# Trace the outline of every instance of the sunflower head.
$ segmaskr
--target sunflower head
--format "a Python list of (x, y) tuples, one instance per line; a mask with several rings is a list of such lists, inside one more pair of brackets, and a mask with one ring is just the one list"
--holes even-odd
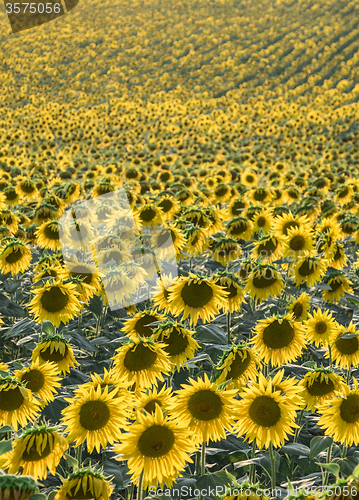
[(9, 474), (3, 475), (0, 472), (0, 496), (5, 499), (28, 500), (31, 496), (36, 494), (39, 492), (39, 488), (36, 482), (33, 477), (24, 475), (22, 476)]
[(88, 468), (86, 469), (81, 469), (75, 472), (69, 474), (69, 475), (62, 485), (55, 497), (55, 500), (84, 500), (88, 499), (99, 500), (109, 500), (113, 489), (107, 478), (100, 472)]
[(49, 334), (44, 337), (34, 350), (32, 354), (32, 358), (34, 362), (44, 363), (49, 362), (55, 363), (59, 372), (66, 373), (70, 373), (70, 366), (74, 367), (79, 364), (74, 357), (73, 350), (68, 341), (61, 335), (57, 334), (53, 335)]
[(16, 238), (17, 239), (10, 239), (6, 244), (1, 250), (0, 257), (0, 269), (3, 274), (6, 274), (10, 272), (13, 276), (26, 271), (30, 267), (31, 257), (31, 252), (28, 246), (22, 241)]

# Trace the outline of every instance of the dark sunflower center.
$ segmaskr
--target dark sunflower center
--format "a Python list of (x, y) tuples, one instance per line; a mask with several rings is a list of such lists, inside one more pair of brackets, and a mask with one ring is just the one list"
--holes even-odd
[(235, 215), (239, 215), (240, 213), (245, 207), (246, 206), (244, 202), (242, 201), (236, 201), (233, 205), (231, 209), (232, 214)]
[(240, 235), (247, 231), (248, 227), (248, 222), (246, 221), (240, 221), (235, 224), (231, 226), (230, 231), (232, 235)]
[(232, 282), (231, 284), (227, 285), (220, 285), (225, 289), (223, 290), (229, 293), (226, 298), (227, 300), (232, 299), (238, 295), (239, 290), (237, 287), (236, 288)]
[(311, 385), (308, 380), (306, 386), (309, 394), (313, 396), (323, 396), (333, 392), (335, 387), (333, 382), (330, 379), (321, 381), (317, 378)]
[(185, 306), (196, 308), (200, 308), (204, 307), (209, 304), (213, 297), (213, 289), (209, 284), (204, 281), (197, 283), (193, 282), (185, 284), (181, 292), (181, 297), (185, 304)]
[(92, 276), (93, 276), (91, 272), (89, 272), (89, 269), (84, 266), (75, 266), (70, 272), (71, 277), (79, 278), (85, 283), (90, 285), (92, 281)]
[(349, 191), (350, 190), (346, 187), (343, 188), (339, 191), (338, 196), (340, 198), (344, 198), (348, 195)]
[(252, 403), (249, 408), (249, 415), (253, 422), (263, 427), (271, 427), (277, 424), (281, 417), (281, 411), (278, 403), (273, 399), (270, 396), (264, 395), (256, 398)]
[(268, 193), (265, 189), (259, 189), (255, 191), (253, 196), (256, 201), (262, 201), (267, 197)]
[(204, 389), (196, 392), (190, 396), (188, 403), (188, 409), (193, 417), (199, 420), (207, 421), (215, 419), (219, 417), (222, 411), (223, 404), (221, 399), (219, 395), (212, 391), (208, 389)]
[(53, 286), (51, 289), (45, 290), (40, 300), (42, 307), (48, 312), (53, 313), (57, 313), (65, 309), (70, 299), (66, 293), (64, 294), (59, 287)]
[(45, 458), (51, 454), (53, 450), (53, 449), (50, 445), (49, 441), (48, 440), (47, 442), (44, 449), (41, 453), (40, 455), (36, 449), (36, 444), (34, 443), (29, 450), (25, 449), (21, 456), (21, 459), (26, 462), (39, 461)]
[(135, 372), (147, 369), (151, 367), (155, 362), (157, 358), (157, 353), (148, 348), (148, 347), (141, 343), (136, 345), (134, 349), (129, 350), (126, 354), (124, 360), (124, 365), (126, 369), (130, 371)]
[(24, 401), (24, 398), (19, 388), (15, 387), (14, 389), (4, 390), (0, 390), (0, 410), (5, 411), (13, 411), (19, 409), (22, 405)]
[(141, 220), (145, 222), (150, 222), (155, 219), (157, 214), (155, 209), (148, 207), (141, 211), (140, 216)]
[(234, 379), (233, 380), (237, 379), (243, 375), (249, 366), (251, 362), (251, 358), (249, 354), (248, 353), (246, 357), (244, 357), (243, 353), (239, 352), (236, 352), (231, 364), (230, 369), (226, 377), (226, 380)]
[(23, 256), (23, 255), (20, 249), (17, 249), (13, 251), (8, 255), (6, 256), (5, 261), (9, 264), (13, 264), (19, 261), (20, 261)]
[(268, 288), (277, 282), (277, 279), (274, 274), (273, 270), (269, 269), (266, 269), (263, 273), (263, 271), (257, 276), (253, 278), (253, 285), (255, 288), (262, 289)]
[(335, 345), (338, 350), (341, 354), (348, 355), (355, 353), (358, 349), (359, 344), (358, 339), (358, 337), (353, 337), (349, 338), (339, 338), (335, 341)]
[(175, 436), (173, 431), (167, 427), (163, 425), (154, 425), (143, 432), (140, 437), (138, 441), (138, 448), (141, 454), (147, 457), (154, 458), (161, 457), (169, 453), (172, 449), (174, 445), (175, 441)]
[(337, 249), (333, 258), (334, 261), (337, 261), (341, 259), (342, 257), (342, 253), (340, 247), (337, 247)]
[(47, 239), (54, 240), (59, 240), (59, 233), (57, 225), (56, 227), (52, 225), (47, 225), (44, 230), (44, 234)]
[(17, 198), (17, 194), (15, 189), (11, 188), (4, 192), (5, 196), (7, 200), (12, 201), (16, 199)]
[(275, 251), (277, 249), (278, 243), (275, 239), (271, 239), (259, 245), (257, 250), (258, 254), (264, 257), (271, 256)]
[(217, 197), (221, 197), (225, 196), (228, 192), (228, 188), (227, 186), (223, 186), (215, 190), (215, 193)]
[(153, 414), (155, 413), (156, 405), (161, 406), (161, 402), (157, 399), (151, 399), (144, 407), (145, 411), (146, 411), (149, 413)]
[(273, 321), (270, 325), (265, 328), (263, 332), (263, 342), (268, 348), (277, 349), (281, 349), (289, 346), (294, 338), (295, 331), (288, 320), (283, 319), (281, 323), (277, 320)]
[(145, 337), (150, 337), (152, 334), (155, 327), (151, 326), (153, 327), (147, 326), (150, 324), (156, 321), (158, 321), (158, 317), (153, 315), (145, 314), (145, 315), (138, 319), (135, 326), (135, 330), (138, 335)]
[(66, 344), (65, 346), (65, 350), (63, 355), (59, 350), (54, 349), (51, 353), (51, 346), (48, 346), (45, 350), (40, 352), (40, 354), (41, 358), (45, 361), (56, 362), (54, 363), (61, 361), (65, 358), (66, 358), (68, 352), (68, 348)]
[(25, 182), (20, 184), (21, 188), (24, 193), (29, 194), (33, 193), (35, 190), (36, 189), (35, 186), (30, 183)]
[(164, 213), (165, 213), (169, 212), (172, 208), (173, 206), (173, 202), (169, 199), (165, 199), (160, 202), (158, 206), (162, 209)]
[(23, 375), (21, 381), (28, 384), (26, 384), (26, 388), (31, 390), (31, 391), (36, 393), (37, 392), (43, 388), (45, 382), (45, 378), (43, 374), (40, 370), (34, 369), (30, 369), (32, 370), (28, 372)]
[(286, 237), (287, 235), (289, 230), (293, 228), (299, 228), (299, 224), (295, 221), (289, 221), (285, 223), (282, 228), (282, 232)]
[[(305, 277), (309, 276), (315, 272), (316, 267), (315, 263), (308, 258), (305, 258), (304, 262), (302, 264), (299, 268), (298, 271), (300, 275), (300, 276)], [(311, 268), (310, 266), (311, 263)]]
[(42, 273), (41, 278), (52, 277), (57, 277), (57, 275), (58, 275), (56, 271), (52, 269), (53, 270), (47, 270)]
[(291, 239), (289, 244), (290, 248), (294, 251), (298, 251), (302, 250), (305, 246), (305, 239), (303, 236), (299, 235), (295, 236)]
[(82, 405), (79, 414), (79, 421), (81, 426), (85, 429), (91, 431), (95, 431), (104, 428), (108, 422), (110, 418), (110, 411), (107, 405), (102, 401), (96, 400), (98, 401), (88, 401)]
[(315, 326), (315, 332), (318, 334), (324, 334), (327, 330), (327, 324), (323, 321), (318, 321)]
[(261, 216), (260, 216), (257, 221), (258, 228), (259, 227), (264, 227), (266, 223), (266, 221), (265, 217)]
[(298, 302), (294, 305), (293, 309), (293, 313), (295, 317), (296, 318), (300, 318), (302, 316), (304, 309), (302, 304)]
[(338, 290), (342, 286), (342, 282), (339, 280), (334, 280), (328, 285), (331, 287), (331, 291), (334, 292)]
[(178, 329), (174, 328), (168, 337), (162, 338), (162, 342), (169, 344), (163, 350), (171, 356), (175, 356), (184, 353), (186, 349), (189, 344), (187, 337), (183, 335)]
[(343, 420), (348, 423), (356, 423), (359, 419), (359, 395), (355, 394), (350, 394), (347, 398), (343, 400), (340, 406), (340, 415)]

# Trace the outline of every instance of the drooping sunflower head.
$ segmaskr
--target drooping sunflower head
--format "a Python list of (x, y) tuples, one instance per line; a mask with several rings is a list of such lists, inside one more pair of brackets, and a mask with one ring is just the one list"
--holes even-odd
[(137, 313), (129, 319), (126, 320), (122, 329), (123, 332), (132, 338), (136, 338), (140, 337), (145, 338), (151, 337), (151, 336), (158, 325), (153, 325), (151, 324), (156, 323), (165, 319), (166, 318), (155, 309), (148, 310), (146, 309)]
[(213, 254), (212, 259), (220, 263), (224, 266), (239, 259), (242, 254), (242, 250), (240, 245), (237, 240), (231, 238), (227, 238), (223, 237), (218, 240), (214, 245), (213, 249)]
[(308, 283), (308, 286), (312, 286), (316, 283), (321, 280), (325, 273), (328, 265), (329, 264), (327, 259), (321, 258), (308, 252), (303, 252), (303, 256), (299, 257), (295, 264), (292, 278), (298, 288), (303, 283)]
[(75, 471), (77, 472), (70, 473), (55, 496), (55, 500), (84, 500), (88, 499), (99, 500), (109, 500), (113, 490), (113, 488), (107, 479), (98, 471), (88, 468)]
[(233, 219), (228, 223), (227, 228), (227, 237), (238, 239), (241, 239), (247, 241), (251, 239), (253, 230), (253, 225), (252, 221), (248, 218), (239, 216)]
[(344, 386), (344, 381), (342, 377), (338, 375), (330, 368), (317, 368), (308, 372), (307, 372), (299, 384), (302, 390), (301, 395), (305, 402), (307, 410), (314, 410), (317, 404), (322, 404), (324, 401), (333, 397), (341, 392)]
[(310, 298), (306, 292), (304, 292), (298, 297), (293, 299), (287, 308), (288, 312), (293, 314), (294, 319), (297, 321), (303, 321), (307, 319), (310, 306)]
[(14, 276), (20, 273), (24, 272), (30, 267), (31, 257), (31, 251), (25, 242), (18, 239), (11, 239), (6, 244), (1, 250), (0, 257), (0, 269), (3, 274), (11, 273)]
[[(359, 361), (359, 331), (357, 331), (352, 321), (348, 326), (338, 325), (335, 334), (330, 338), (332, 361), (333, 359), (334, 364), (342, 368), (348, 369), (352, 366), (356, 366)], [(326, 353), (327, 358), (330, 353)]]
[(79, 365), (79, 364), (74, 357), (73, 350), (68, 342), (62, 335), (57, 334), (55, 335), (47, 335), (37, 346), (32, 353), (32, 357), (34, 364), (37, 360), (40, 364), (48, 362), (56, 364), (58, 372), (64, 373), (70, 373), (70, 365), (74, 368)]
[(253, 250), (251, 255), (254, 260), (258, 260), (260, 257), (265, 262), (272, 262), (277, 259), (280, 255), (282, 251), (283, 245), (283, 240), (279, 237), (271, 234), (261, 236), (253, 245)]
[(51, 220), (41, 224), (40, 228), (35, 232), (38, 245), (42, 248), (51, 250), (55, 251), (61, 249), (61, 245), (59, 229), (59, 222), (56, 220)]
[(236, 277), (234, 273), (226, 271), (219, 271), (214, 275), (213, 274), (212, 279), (215, 284), (220, 286), (226, 293), (227, 291), (227, 296), (225, 300), (226, 304), (221, 308), (225, 312), (230, 312), (239, 311), (241, 307), (242, 303), (245, 303), (243, 289), (240, 282), (239, 278)]
[(231, 383), (227, 387), (231, 389), (234, 388), (239, 389), (246, 384), (248, 380), (255, 380), (258, 373), (258, 367), (260, 364), (259, 358), (251, 348), (246, 344), (241, 344), (237, 345), (233, 345), (229, 351), (226, 351), (216, 368), (216, 372), (218, 372), (218, 378), (215, 380), (218, 385), (225, 383), (231, 381)]
[(270, 295), (277, 296), (281, 293), (284, 285), (283, 278), (275, 266), (267, 264), (258, 264), (251, 272), (245, 286), (244, 293), (248, 293), (251, 298), (258, 298), (262, 301), (266, 300)]
[(39, 488), (36, 482), (33, 477), (22, 475), (23, 476), (8, 474), (4, 475), (0, 474), (0, 494), (1, 498), (13, 499), (20, 500), (28, 500), (31, 496), (36, 494), (39, 492)]
[(346, 276), (342, 271), (336, 271), (338, 272), (333, 272), (324, 278), (324, 283), (330, 286), (330, 289), (324, 289), (322, 295), (323, 299), (331, 303), (338, 302), (342, 296), (343, 298), (346, 292), (352, 293), (352, 290), (350, 286), (352, 283)]
[(195, 352), (199, 347), (198, 343), (193, 337), (196, 331), (191, 331), (185, 328), (184, 324), (169, 320), (166, 322), (160, 323), (154, 332), (154, 340), (167, 344), (163, 349), (169, 356), (170, 361), (177, 366), (177, 370), (179, 370), (182, 364), (193, 357)]

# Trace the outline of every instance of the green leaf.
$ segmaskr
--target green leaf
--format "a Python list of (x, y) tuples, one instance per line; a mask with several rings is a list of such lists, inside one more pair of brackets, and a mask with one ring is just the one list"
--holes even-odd
[(51, 321), (44, 321), (42, 324), (42, 332), (47, 333), (45, 334), (50, 334), (54, 333), (55, 329), (55, 328)]
[(78, 466), (78, 460), (73, 457), (70, 455), (66, 453), (64, 455), (66, 460), (70, 467), (74, 468)]
[(287, 455), (308, 456), (309, 456), (310, 451), (309, 447), (299, 443), (290, 443), (281, 447), (280, 451), (286, 453)]
[(327, 470), (338, 478), (340, 469), (339, 465), (335, 463), (328, 463), (330, 464), (324, 463), (318, 463), (320, 462), (316, 463), (316, 464), (323, 468)]
[(5, 425), (6, 426), (2, 426), (0, 429), (0, 433), (10, 432), (14, 430), (13, 429), (11, 426)]
[(333, 439), (329, 436), (321, 437), (322, 436), (317, 436), (310, 440), (310, 451), (309, 458), (312, 459), (318, 455), (320, 453), (325, 450), (333, 443)]
[(12, 450), (12, 440), (2, 440), (4, 441), (0, 441), (0, 455), (1, 455), (8, 452)]
[(87, 308), (97, 316), (100, 316), (103, 306), (102, 300), (96, 295), (94, 295), (91, 299)]
[(202, 325), (197, 328), (197, 331), (195, 336), (196, 340), (200, 340), (204, 342), (207, 342), (221, 344), (227, 345), (227, 338), (224, 332), (221, 328), (216, 325), (208, 325)]

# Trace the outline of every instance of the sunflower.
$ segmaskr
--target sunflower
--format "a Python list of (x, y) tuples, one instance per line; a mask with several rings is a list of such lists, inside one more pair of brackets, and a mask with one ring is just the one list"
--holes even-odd
[(242, 303), (246, 303), (244, 299), (244, 295), (242, 287), (239, 278), (236, 277), (234, 273), (225, 271), (223, 272), (219, 271), (214, 275), (213, 274), (212, 279), (215, 284), (220, 286), (227, 293), (227, 297), (223, 300), (227, 303), (220, 308), (225, 312), (229, 312), (232, 313), (240, 310)]
[(35, 283), (43, 279), (45, 279), (51, 277), (56, 279), (57, 278), (63, 280), (63, 281), (69, 278), (69, 275), (67, 271), (63, 267), (58, 264), (51, 264), (47, 266), (43, 266), (41, 270), (33, 276), (33, 283)]
[(237, 260), (241, 257), (242, 253), (241, 247), (239, 243), (235, 239), (231, 238), (222, 237), (214, 244), (213, 251), (212, 259), (217, 262), (219, 262), (224, 266)]
[(253, 231), (256, 233), (263, 231), (264, 234), (268, 234), (270, 231), (272, 227), (273, 223), (273, 218), (271, 209), (267, 209), (259, 212), (255, 214), (252, 220), (254, 227)]
[(152, 300), (157, 308), (164, 311), (167, 315), (170, 309), (170, 304), (168, 300), (169, 294), (168, 288), (173, 284), (175, 280), (172, 276), (172, 274), (167, 275), (162, 273), (160, 277), (158, 278), (152, 294)]
[(40, 491), (33, 477), (27, 476), (12, 475), (8, 474), (2, 475), (0, 471), (0, 498), (5, 499), (28, 500), (34, 495)]
[(79, 294), (78, 299), (79, 301), (86, 302), (97, 292), (100, 290), (100, 274), (95, 267), (78, 261), (76, 262), (72, 262), (66, 261), (66, 267), (70, 278), (77, 278), (81, 280), (81, 283), (77, 290)]
[(40, 408), (40, 404), (37, 399), (34, 398), (30, 390), (25, 388), (24, 384), (20, 383), (14, 378), (9, 376), (5, 377), (0, 377), (0, 425), (11, 425), (15, 431), (20, 427), (26, 426), (29, 421), (35, 420), (38, 416), (38, 412)]
[(270, 263), (276, 260), (281, 256), (283, 247), (283, 239), (273, 234), (270, 234), (259, 237), (261, 238), (253, 244), (253, 248), (251, 256), (254, 260), (258, 260), (260, 257), (264, 262), (268, 262)]
[(184, 252), (188, 252), (190, 256), (198, 256), (203, 253), (206, 241), (206, 234), (205, 230), (197, 226), (193, 226), (185, 230), (186, 245), (183, 249)]
[(299, 258), (296, 262), (293, 270), (291, 273), (291, 278), (295, 283), (298, 288), (301, 284), (306, 283), (310, 287), (320, 281), (325, 274), (328, 264), (327, 260), (310, 254), (305, 252), (303, 256)]
[(255, 335), (251, 341), (255, 351), (258, 355), (261, 358), (267, 363), (271, 362), (272, 366), (279, 366), (285, 363), (289, 363), (296, 360), (301, 354), (306, 345), (305, 338), (305, 332), (304, 328), (299, 322), (295, 321), (292, 314), (286, 314), (285, 316), (277, 318), (276, 316), (258, 321), (255, 331)]
[(18, 226), (20, 222), (20, 218), (14, 214), (14, 213), (9, 210), (4, 210), (0, 209), (0, 226), (5, 227), (12, 233), (16, 233), (18, 229)]
[(59, 230), (59, 221), (55, 220), (49, 220), (51, 221), (44, 222), (35, 233), (36, 237), (37, 244), (42, 248), (53, 250), (53, 251), (61, 249), (61, 244)]
[(347, 264), (347, 259), (344, 248), (344, 245), (341, 244), (337, 242), (335, 242), (332, 247), (332, 257), (330, 261), (329, 262), (329, 266), (333, 268), (338, 270), (342, 270)]
[(79, 294), (76, 290), (76, 285), (70, 282), (65, 282), (58, 278), (49, 280), (41, 286), (38, 286), (32, 289), (34, 296), (29, 305), (29, 310), (35, 317), (35, 321), (42, 322), (46, 320), (51, 321), (57, 328), (61, 322), (66, 324), (76, 316), (80, 312), (82, 307), (78, 298)]
[(30, 200), (37, 197), (37, 190), (35, 182), (30, 179), (25, 177), (20, 177), (22, 178), (17, 179), (17, 183), (16, 188), (15, 188), (20, 197), (24, 199)]
[(203, 379), (199, 378), (196, 380), (189, 378), (189, 384), (180, 385), (183, 388), (176, 392), (174, 400), (170, 407), (170, 413), (181, 421), (185, 423), (189, 430), (194, 432), (193, 440), (198, 444), (203, 442), (218, 441), (226, 437), (225, 430), (233, 431), (231, 425), (235, 412), (239, 410), (238, 403), (235, 398), (238, 390), (221, 390), (217, 383), (211, 382), (205, 372)]
[(303, 390), (299, 393), (306, 403), (306, 409), (313, 411), (318, 404), (321, 404), (325, 401), (332, 398), (342, 392), (345, 384), (343, 378), (335, 373), (331, 368), (316, 368), (307, 372), (299, 383), (299, 387)]
[(330, 274), (324, 278), (324, 283), (330, 287), (329, 291), (328, 289), (323, 290), (322, 295), (323, 299), (331, 303), (338, 302), (342, 296), (343, 298), (346, 292), (352, 293), (352, 290), (350, 286), (352, 283), (345, 275), (342, 271), (337, 271)]
[(359, 393), (357, 380), (353, 378), (354, 386), (351, 390), (347, 385), (343, 385), (343, 394), (333, 396), (331, 399), (324, 401), (324, 403), (318, 407), (318, 413), (321, 415), (317, 424), (324, 430), (325, 435), (331, 436), (335, 442), (339, 442), (347, 446), (355, 445), (356, 447), (359, 443)]
[(70, 473), (55, 496), (54, 500), (72, 500), (76, 499), (81, 500), (87, 499), (98, 500), (109, 500), (113, 490), (112, 486), (110, 484), (100, 472), (89, 468), (85, 469), (80, 469), (75, 472)]
[(136, 214), (139, 218), (141, 225), (146, 226), (156, 226), (162, 222), (162, 211), (160, 207), (155, 205), (151, 203), (147, 203), (136, 209)]
[(190, 454), (196, 450), (191, 437), (191, 432), (183, 421), (170, 419), (162, 413), (160, 406), (156, 405), (154, 413), (138, 413), (138, 421), (128, 426), (128, 432), (121, 435), (121, 442), (115, 448), (120, 460), (126, 459), (132, 482), (138, 485), (140, 477), (143, 473), (143, 487), (155, 486), (159, 483), (161, 487), (166, 486), (171, 487), (175, 479), (180, 476), (187, 462), (192, 463)]
[(273, 223), (273, 232), (279, 236), (288, 236), (288, 231), (295, 228), (295, 229), (310, 227), (310, 223), (309, 219), (305, 216), (295, 216), (291, 212), (278, 216), (276, 216)]
[(169, 360), (169, 356), (164, 350), (167, 344), (156, 342), (155, 344), (152, 340), (132, 339), (127, 343), (116, 350), (116, 355), (112, 358), (114, 361), (114, 373), (117, 378), (127, 383), (136, 383), (136, 388), (147, 387), (153, 384), (157, 387), (157, 380), (164, 381), (163, 375), (171, 373), (171, 368)]
[(231, 381), (227, 388), (233, 388), (240, 389), (250, 380), (255, 380), (258, 374), (258, 367), (260, 364), (258, 357), (252, 349), (246, 344), (241, 344), (237, 345), (232, 345), (231, 349), (224, 354), (216, 369), (220, 373), (215, 382), (219, 385)]
[(253, 224), (251, 220), (247, 218), (243, 217), (236, 217), (228, 222), (227, 227), (226, 233), (229, 238), (241, 239), (247, 241), (251, 239), (253, 231)]
[(124, 325), (122, 331), (131, 338), (135, 339), (139, 337), (143, 338), (147, 338), (151, 336), (158, 325), (151, 326), (152, 323), (160, 322), (165, 320), (165, 316), (158, 313), (156, 309), (150, 309), (152, 310), (145, 309), (144, 311), (140, 311), (133, 316), (129, 319), (125, 320)]
[(26, 388), (31, 390), (30, 391), (46, 404), (54, 400), (54, 396), (57, 392), (56, 388), (61, 387), (61, 383), (59, 383), (61, 379), (58, 375), (58, 368), (55, 362), (41, 362), (38, 357), (36, 360), (32, 362), (30, 366), (21, 370), (16, 370), (14, 373), (15, 378), (20, 382), (26, 384)]
[[(352, 322), (346, 327), (342, 325), (338, 325), (334, 335), (330, 340), (331, 348), (331, 353), (332, 359), (335, 365), (343, 369), (348, 369), (352, 366), (356, 367), (359, 362), (359, 334)], [(329, 358), (329, 353), (325, 352), (325, 357)]]
[(272, 443), (274, 447), (283, 446), (289, 435), (294, 435), (293, 429), (298, 428), (297, 424), (295, 423), (296, 413), (300, 406), (296, 399), (283, 396), (280, 390), (273, 390), (273, 383), (271, 380), (267, 381), (262, 374), (259, 374), (259, 380), (244, 388), (240, 395), (239, 410), (235, 418), (235, 422), (234, 427), (240, 437), (245, 435), (245, 439), (251, 442), (255, 439), (256, 445), (259, 449), (266, 448)]
[(199, 317), (204, 322), (209, 322), (219, 313), (219, 309), (227, 304), (225, 301), (227, 294), (221, 287), (213, 283), (213, 280), (198, 276), (191, 273), (188, 277), (182, 276), (178, 278), (175, 283), (168, 288), (169, 295), (168, 298), (171, 313), (175, 316), (183, 315), (183, 320), (189, 316), (191, 325), (196, 325)]
[(311, 313), (305, 323), (306, 333), (306, 339), (308, 343), (314, 343), (315, 346), (319, 347), (320, 345), (324, 346), (328, 346), (331, 339), (334, 336), (338, 329), (338, 325), (332, 316), (328, 309), (323, 312), (321, 309), (316, 309), (311, 316)]
[(154, 340), (162, 343), (167, 344), (163, 349), (169, 356), (170, 362), (176, 365), (178, 372), (180, 369), (181, 365), (191, 358), (193, 358), (196, 351), (199, 347), (198, 342), (193, 337), (196, 332), (186, 329), (182, 323), (175, 322), (169, 319), (166, 323), (160, 323), (154, 332)]
[(157, 201), (156, 206), (162, 210), (162, 219), (163, 221), (167, 221), (172, 220), (175, 214), (179, 211), (180, 205), (178, 201), (176, 199), (169, 195), (164, 195)]
[(287, 232), (287, 236), (283, 236), (284, 242), (284, 257), (290, 257), (294, 260), (302, 256), (304, 252), (309, 252), (313, 250), (314, 246), (311, 231), (304, 227), (300, 226), (302, 227), (289, 229)]
[(67, 440), (59, 433), (57, 428), (41, 425), (25, 430), (23, 434), (14, 440), (12, 451), (6, 454), (6, 458), (0, 457), (0, 464), (4, 469), (8, 469), (8, 473), (17, 473), (22, 466), (22, 474), (32, 476), (36, 479), (46, 479), (49, 471), (54, 475), (61, 458), (68, 448)]
[(135, 406), (137, 411), (143, 412), (144, 411), (153, 415), (155, 414), (156, 407), (159, 406), (162, 411), (163, 412), (167, 411), (170, 403), (172, 399), (172, 388), (163, 386), (159, 392), (156, 388), (143, 390), (137, 395), (136, 402)]
[(248, 208), (249, 204), (248, 201), (242, 198), (234, 198), (229, 205), (228, 212), (229, 210), (229, 215), (233, 218), (239, 216), (244, 210)]
[(1, 251), (0, 256), (0, 269), (2, 274), (11, 273), (13, 277), (20, 273), (24, 273), (30, 266), (31, 258), (31, 251), (29, 247), (23, 242), (18, 239), (11, 239), (5, 246)]
[(294, 298), (291, 302), (287, 307), (288, 312), (293, 314), (293, 318), (297, 321), (302, 321), (306, 320), (308, 316), (308, 312), (310, 308), (310, 298), (305, 291), (298, 298)]
[(133, 393), (128, 390), (129, 385), (133, 385), (132, 384), (124, 382), (118, 379), (113, 369), (111, 369), (108, 371), (104, 367), (104, 373), (103, 377), (96, 373), (90, 373), (91, 380), (80, 385), (74, 391), (75, 396), (80, 396), (84, 391), (89, 392), (92, 388), (96, 390), (98, 386), (103, 390), (107, 387), (109, 393), (114, 392), (115, 398), (120, 397), (124, 397), (126, 401), (126, 406), (125, 410), (129, 410), (131, 412), (133, 408)]
[[(105, 303), (111, 307), (128, 305), (127, 302), (134, 293), (138, 287), (139, 279), (143, 279), (145, 271), (137, 265), (132, 266), (122, 266), (107, 272), (102, 278), (102, 285), (101, 296), (104, 296)], [(131, 279), (130, 273), (134, 274)]]
[(100, 385), (95, 388), (91, 387), (88, 391), (84, 390), (78, 392), (75, 398), (64, 398), (70, 405), (62, 410), (62, 416), (61, 421), (66, 427), (66, 431), (69, 433), (67, 437), (68, 442), (75, 442), (75, 448), (87, 439), (87, 449), (90, 454), (95, 448), (98, 454), (100, 452), (101, 446), (105, 449), (108, 444), (113, 444), (121, 435), (121, 430), (126, 423), (126, 414), (123, 409), (125, 398), (124, 394), (119, 395), (114, 391), (109, 391), (108, 385), (102, 390)]
[(250, 273), (244, 290), (245, 295), (247, 293), (252, 298), (258, 297), (262, 301), (267, 299), (271, 294), (274, 297), (279, 295), (283, 289), (284, 285), (284, 281), (281, 275), (273, 265), (265, 264), (260, 264), (253, 268)]
[(38, 360), (41, 364), (49, 362), (57, 365), (58, 372), (63, 374), (70, 373), (70, 365), (74, 368), (79, 365), (79, 364), (74, 357), (73, 350), (69, 343), (61, 335), (55, 334), (57, 335), (47, 335), (42, 341), (32, 352), (32, 359), (34, 364)]
[(86, 252), (88, 248), (92, 243), (94, 239), (94, 232), (88, 219), (86, 222), (68, 219), (66, 221), (66, 227), (63, 227), (64, 222), (63, 221), (60, 227), (61, 231), (61, 241), (63, 246), (67, 245), (71, 247), (69, 248), (81, 250)]

